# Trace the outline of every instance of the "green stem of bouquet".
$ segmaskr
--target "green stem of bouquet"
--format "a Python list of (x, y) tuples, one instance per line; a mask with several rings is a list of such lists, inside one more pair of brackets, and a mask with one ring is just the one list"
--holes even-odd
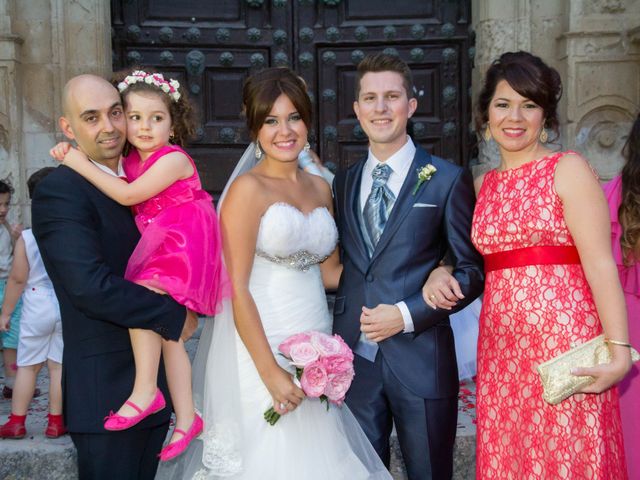
[(279, 414), (272, 407), (265, 411), (264, 416), (265, 420), (272, 426), (278, 421), (281, 415)]

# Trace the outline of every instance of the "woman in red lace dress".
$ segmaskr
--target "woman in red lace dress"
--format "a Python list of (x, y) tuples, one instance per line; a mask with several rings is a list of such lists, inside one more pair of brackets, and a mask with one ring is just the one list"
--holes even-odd
[[(486, 280), (478, 346), (477, 409), (477, 479), (627, 479), (616, 385), (629, 370), (631, 363), (628, 342), (627, 322), (624, 300), (611, 250), (608, 207), (596, 177), (586, 160), (573, 151), (553, 153), (547, 146), (547, 131), (557, 132), (558, 122), (556, 108), (561, 92), (559, 73), (528, 52), (506, 53), (489, 67), (477, 106), (477, 126), (486, 141), (493, 138), (500, 148), (500, 165), (477, 180), (478, 198), (473, 221), (472, 240), (485, 259)], [(575, 370), (574, 374), (591, 374), (596, 380), (581, 392), (554, 406), (543, 402), (541, 385), (536, 366), (604, 332), (607, 338), (619, 342), (611, 345), (612, 363), (595, 368)]]

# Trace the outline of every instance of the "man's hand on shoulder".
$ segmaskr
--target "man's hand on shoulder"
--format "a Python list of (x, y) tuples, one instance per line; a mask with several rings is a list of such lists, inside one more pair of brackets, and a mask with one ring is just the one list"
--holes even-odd
[(187, 308), (187, 313), (185, 321), (182, 332), (180, 338), (185, 342), (194, 334), (198, 326), (198, 317), (196, 313), (188, 309)]
[(372, 309), (363, 306), (360, 319), (361, 325), (361, 330), (369, 340), (376, 342), (382, 341), (404, 330), (404, 321), (400, 310), (396, 305), (380, 304)]

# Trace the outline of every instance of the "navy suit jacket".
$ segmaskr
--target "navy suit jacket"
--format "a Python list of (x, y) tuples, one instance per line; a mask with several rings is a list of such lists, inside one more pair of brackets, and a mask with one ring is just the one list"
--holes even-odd
[[(455, 396), (458, 391), (458, 379), (453, 336), (448, 316), (467, 305), (482, 292), (484, 281), (482, 258), (469, 240), (475, 199), (472, 179), (469, 171), (432, 155), (417, 145), (415, 157), (394, 205), (382, 235), (370, 259), (367, 253), (359, 222), (359, 201), (361, 177), (366, 158), (337, 175), (334, 182), (334, 195), (336, 219), (340, 236), (341, 259), (344, 267), (335, 300), (334, 315), (334, 330), (353, 348), (360, 335), (360, 318), (362, 305), (372, 308), (382, 303), (393, 304), (403, 300), (411, 313), (415, 329), (413, 333), (399, 333), (379, 343), (380, 352), (396, 377), (410, 390), (423, 398), (435, 399)], [(454, 274), (465, 296), (452, 311), (431, 309), (423, 300), (421, 289), (431, 272), (445, 256), (454, 267)], [(430, 180), (423, 183), (416, 193), (412, 193), (417, 181), (417, 170), (430, 163), (437, 169)]]
[[(32, 203), (33, 232), (60, 304), (63, 330), (63, 413), (68, 430), (77, 433), (104, 433), (103, 418), (112, 410), (116, 411), (131, 393), (135, 370), (128, 328), (152, 329), (167, 339), (178, 340), (184, 324), (187, 310), (166, 295), (160, 295), (123, 279), (128, 260), (140, 236), (128, 207), (121, 206), (103, 194), (80, 176), (65, 166), (60, 166), (38, 184)], [(148, 428), (168, 421), (171, 410), (169, 401), (167, 408), (132, 428)], [(159, 385), (168, 400), (164, 371), (161, 367)]]

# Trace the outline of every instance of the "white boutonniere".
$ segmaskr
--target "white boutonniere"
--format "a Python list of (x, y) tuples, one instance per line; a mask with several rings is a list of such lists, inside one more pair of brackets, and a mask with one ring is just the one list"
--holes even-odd
[(424, 182), (429, 181), (432, 177), (437, 171), (437, 170), (432, 164), (428, 164), (421, 168), (417, 170), (417, 174), (418, 178), (415, 186), (413, 190), (412, 194), (415, 195), (420, 187)]

